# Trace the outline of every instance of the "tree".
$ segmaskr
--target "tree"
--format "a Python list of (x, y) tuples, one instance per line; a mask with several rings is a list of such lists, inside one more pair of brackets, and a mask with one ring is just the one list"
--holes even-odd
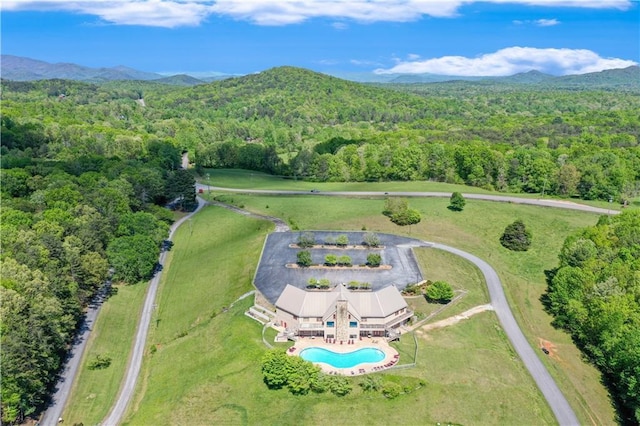
[(297, 243), (299, 247), (304, 248), (308, 248), (313, 246), (316, 244), (316, 240), (315, 235), (311, 232), (305, 232), (300, 234), (299, 238)]
[(297, 264), (303, 267), (307, 267), (311, 265), (312, 264), (312, 260), (310, 252), (306, 250), (302, 250), (304, 251), (299, 251), (297, 254)]
[(453, 211), (461, 211), (463, 210), (466, 203), (466, 201), (460, 192), (453, 192), (450, 198), (450, 204), (448, 208)]
[(367, 265), (371, 267), (379, 267), (381, 263), (382, 259), (381, 260), (381, 255), (377, 253), (369, 253), (367, 256)]
[(177, 204), (182, 211), (193, 211), (197, 206), (195, 186), (195, 179), (192, 173), (183, 169), (178, 169), (171, 172), (170, 173), (168, 178), (166, 191), (169, 198), (177, 201)]
[(412, 225), (420, 222), (421, 218), (420, 214), (417, 210), (409, 208), (406, 200), (404, 199), (391, 197), (386, 200), (384, 209), (382, 213), (386, 216), (388, 216), (392, 222), (400, 226)]
[(287, 369), (287, 358), (289, 358), (286, 353), (276, 349), (274, 349), (265, 353), (262, 359), (262, 367), (263, 379), (266, 385), (271, 389), (279, 389), (286, 385), (288, 381), (288, 378), (286, 373)]
[(364, 240), (365, 244), (371, 247), (378, 247), (380, 244), (380, 240), (377, 234), (370, 232), (368, 232), (364, 234)]
[(107, 256), (115, 271), (114, 277), (131, 284), (151, 277), (159, 255), (159, 247), (151, 237), (140, 235), (114, 238), (107, 248)]
[(350, 256), (346, 255), (341, 255), (343, 256), (339, 256), (337, 260), (338, 265), (345, 266), (351, 266), (352, 264), (352, 260)]
[(349, 244), (349, 240), (347, 235), (341, 234), (343, 235), (339, 235), (336, 239), (336, 244), (343, 247), (348, 245)]
[(436, 281), (428, 287), (426, 292), (426, 296), (429, 301), (440, 303), (447, 303), (454, 297), (454, 293), (452, 288), (450, 284), (446, 282), (442, 281)]
[(338, 259), (336, 255), (332, 254), (327, 254), (325, 257), (325, 265), (330, 266), (334, 266), (338, 263)]
[(500, 239), (501, 244), (506, 248), (513, 251), (527, 251), (530, 245), (532, 237), (530, 231), (527, 230), (522, 220), (518, 219), (506, 227), (504, 232)]

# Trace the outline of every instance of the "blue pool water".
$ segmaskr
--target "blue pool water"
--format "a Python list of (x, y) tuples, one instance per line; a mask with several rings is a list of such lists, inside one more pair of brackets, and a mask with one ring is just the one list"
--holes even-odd
[(328, 364), (336, 368), (350, 368), (363, 363), (372, 363), (382, 361), (385, 357), (384, 352), (376, 348), (365, 348), (346, 353), (336, 353), (326, 349), (315, 347), (312, 347), (301, 350), (300, 357), (311, 362), (319, 362)]

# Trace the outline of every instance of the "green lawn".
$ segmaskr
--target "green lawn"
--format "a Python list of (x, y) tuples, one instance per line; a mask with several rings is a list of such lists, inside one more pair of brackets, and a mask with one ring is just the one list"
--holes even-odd
[[(65, 410), (62, 416), (68, 424), (77, 424), (94, 425), (103, 420), (111, 406), (115, 401), (126, 367), (147, 286), (143, 283), (127, 286), (116, 286), (117, 293), (104, 302), (86, 347), (84, 355)], [(100, 370), (89, 370), (88, 365), (96, 356), (109, 357), (113, 360), (108, 368)]]
[[(263, 189), (309, 191), (316, 189), (322, 191), (366, 191), (389, 192), (455, 192), (481, 194), (506, 195), (524, 198), (552, 198), (561, 199), (563, 198), (548, 195), (520, 193), (503, 193), (465, 185), (450, 184), (441, 182), (425, 181), (356, 182), (314, 182), (276, 176), (260, 172), (234, 169), (205, 169), (201, 176), (200, 183), (221, 187), (245, 189)], [(569, 199), (573, 201), (602, 208), (611, 208), (620, 210), (620, 205), (604, 201)], [(640, 207), (640, 196), (632, 203), (632, 207)]]
[[(530, 377), (510, 348), (492, 312), (486, 312), (451, 328), (419, 334), (418, 367), (386, 374), (387, 380), (426, 380), (427, 386), (393, 400), (386, 400), (378, 395), (363, 394), (357, 385), (352, 394), (344, 398), (327, 395), (291, 396), (287, 391), (268, 391), (262, 382), (258, 360), (265, 349), (261, 341), (261, 325), (242, 315), (251, 302), (248, 298), (224, 313), (223, 308), (248, 289), (259, 256), (267, 225), (217, 208), (208, 208), (194, 220), (191, 229), (184, 226), (177, 235), (171, 264), (159, 297), (159, 321), (149, 340), (158, 350), (147, 358), (138, 400), (128, 418), (129, 424), (306, 424), (341, 423), (335, 413), (350, 412), (344, 422), (360, 419), (369, 424), (406, 423), (418, 418), (423, 423), (445, 422), (499, 424), (554, 423), (553, 417)], [(248, 208), (267, 214), (286, 217), (285, 212), (302, 228), (361, 229), (362, 225), (380, 232), (408, 232), (392, 225), (378, 213), (383, 202), (379, 200), (334, 200), (329, 209), (316, 197), (291, 198), (238, 196)], [(447, 201), (434, 199), (411, 204), (423, 212), (423, 224), (412, 227), (411, 236), (429, 236), (424, 228), (446, 224), (458, 232), (447, 232), (451, 238), (478, 233), (473, 228), (474, 221), (446, 210)], [(461, 279), (449, 279), (456, 287), (469, 291), (466, 303), (468, 307), (487, 302), (473, 265), (454, 261), (452, 269)], [(582, 220), (569, 216), (557, 218), (551, 209), (537, 220), (544, 226), (547, 220), (564, 221), (564, 230), (595, 221), (597, 216), (582, 215)], [(442, 263), (449, 254), (425, 250), (426, 254), (419, 254), (422, 263)], [(424, 272), (436, 276), (449, 274), (447, 266)], [(498, 209), (519, 208), (527, 224), (527, 207), (504, 205)], [(442, 211), (427, 220), (428, 209)], [(540, 237), (540, 245), (559, 238)], [(482, 226), (504, 227), (499, 222), (492, 221)], [(411, 342), (410, 336), (405, 336), (402, 343)], [(465, 225), (456, 224), (462, 218)]]
[[(526, 370), (511, 349), (493, 313), (487, 311), (448, 328), (418, 333), (418, 367), (383, 374), (384, 380), (410, 384), (423, 379), (427, 385), (391, 401), (377, 394), (363, 393), (356, 384), (363, 378), (354, 378), (354, 392), (343, 398), (327, 395), (291, 396), (286, 390), (268, 391), (261, 379), (259, 360), (265, 349), (261, 339), (262, 326), (242, 314), (252, 302), (251, 297), (226, 310), (236, 298), (252, 288), (251, 283), (266, 234), (273, 225), (209, 206), (176, 233), (174, 248), (166, 264), (158, 300), (158, 312), (148, 340), (148, 349), (136, 398), (127, 418), (127, 424), (369, 424), (453, 422), (463, 424), (554, 424), (555, 420)], [(361, 229), (402, 234), (460, 247), (488, 261), (499, 273), (520, 324), (535, 347), (541, 337), (556, 344), (556, 352), (543, 359), (584, 424), (612, 424), (614, 413), (596, 370), (584, 363), (567, 335), (550, 327), (550, 318), (542, 309), (539, 299), (545, 288), (543, 271), (554, 266), (561, 243), (570, 231), (595, 223), (598, 216), (577, 212), (509, 204), (469, 201), (463, 213), (449, 212), (447, 199), (416, 199), (409, 202), (422, 213), (422, 222), (409, 228), (397, 227), (380, 214), (384, 201), (379, 199), (328, 199), (324, 197), (265, 197), (233, 195), (236, 202), (255, 212), (281, 217), (303, 229)], [(422, 249), (416, 254), (427, 279), (446, 279), (458, 289), (467, 291), (466, 297), (437, 316), (441, 319), (487, 301), (486, 290), (474, 265), (433, 249)], [(497, 241), (505, 226), (520, 217), (534, 234), (533, 246), (528, 253), (512, 253), (502, 248)], [(404, 336), (397, 349), (407, 358), (414, 352), (412, 336)]]
[[(234, 199), (250, 210), (283, 218), (301, 229), (366, 229), (371, 231), (396, 233), (451, 245), (472, 253), (487, 261), (496, 269), (504, 285), (515, 316), (532, 345), (538, 348), (542, 338), (556, 346), (551, 357), (540, 356), (545, 363), (572, 405), (582, 423), (605, 424), (613, 422), (614, 412), (606, 390), (602, 385), (599, 371), (583, 361), (581, 354), (567, 334), (552, 327), (550, 316), (544, 312), (540, 299), (546, 288), (544, 271), (557, 265), (557, 255), (566, 236), (574, 231), (597, 223), (598, 215), (574, 211), (495, 202), (468, 200), (464, 212), (453, 212), (447, 209), (448, 199), (411, 199), (408, 205), (421, 211), (422, 221), (417, 225), (403, 228), (393, 224), (381, 214), (385, 200), (333, 198), (328, 203), (326, 198), (317, 196), (287, 197), (249, 196), (235, 194)], [(533, 244), (528, 252), (511, 252), (499, 245), (499, 238), (505, 227), (518, 218), (522, 219), (533, 234)], [(446, 310), (438, 318), (448, 316)], [(428, 268), (422, 272), (429, 276)]]

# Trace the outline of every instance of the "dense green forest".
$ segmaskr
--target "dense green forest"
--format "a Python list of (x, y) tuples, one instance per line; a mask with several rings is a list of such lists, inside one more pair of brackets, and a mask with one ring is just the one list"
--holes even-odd
[[(177, 198), (184, 209), (192, 208), (195, 200), (194, 176), (179, 168), (181, 151), (188, 150), (197, 167), (243, 168), (317, 181), (431, 180), (471, 185), (500, 191), (527, 192), (623, 202), (637, 196), (640, 190), (640, 91), (625, 86), (615, 90), (535, 88), (518, 85), (463, 84), (401, 85), (382, 87), (354, 83), (300, 69), (283, 67), (252, 75), (186, 88), (147, 82), (114, 82), (98, 85), (62, 80), (23, 82), (2, 81), (1, 132), (1, 253), (2, 422), (14, 423), (42, 407), (82, 317), (84, 307), (108, 277), (132, 284), (150, 277), (173, 215), (161, 206)], [(577, 338), (607, 374), (612, 354)], [(636, 259), (628, 271), (637, 280), (637, 249), (620, 247), (620, 260)], [(571, 321), (559, 319), (559, 324), (577, 333)], [(614, 277), (620, 282), (627, 278), (622, 266)], [(629, 381), (620, 384), (637, 394), (638, 387)], [(560, 304), (552, 305), (555, 314), (564, 312)], [(617, 221), (603, 225), (613, 230)], [(564, 264), (555, 276), (563, 277)]]
[(555, 316), (555, 324), (570, 332), (576, 343), (602, 372), (621, 413), (621, 424), (640, 424), (640, 210), (631, 210), (612, 218), (603, 216), (597, 225), (567, 238), (560, 254), (560, 265), (554, 270), (549, 272), (549, 287), (545, 299), (547, 308)]
[(632, 89), (606, 90), (540, 88), (536, 86), (450, 83), (390, 86), (395, 90), (350, 82), (301, 69), (282, 67), (255, 74), (188, 88), (177, 88), (156, 83), (134, 82), (111, 83), (101, 86), (59, 80), (36, 82), (3, 82), (2, 133), (6, 162), (15, 161), (10, 149), (31, 149), (30, 155), (64, 160), (85, 154), (132, 159), (145, 156), (152, 141), (168, 141), (191, 152), (200, 167), (243, 168), (320, 181), (431, 180), (471, 185), (499, 191), (541, 193), (580, 198), (625, 201), (637, 196), (640, 190), (640, 91)]
[[(43, 406), (81, 321), (84, 308), (109, 277), (117, 281), (134, 284), (151, 276), (174, 215), (162, 206), (169, 200), (193, 201), (195, 197), (195, 181), (190, 172), (167, 166), (179, 163), (180, 151), (172, 145), (162, 142), (154, 142), (148, 146), (149, 156), (136, 160), (107, 159), (97, 156), (57, 161), (23, 157), (23, 167), (14, 167), (2, 170), (1, 255), (0, 305), (2, 361), (1, 391), (3, 424), (19, 422)], [(25, 132), (16, 132), (15, 137), (29, 137)]]

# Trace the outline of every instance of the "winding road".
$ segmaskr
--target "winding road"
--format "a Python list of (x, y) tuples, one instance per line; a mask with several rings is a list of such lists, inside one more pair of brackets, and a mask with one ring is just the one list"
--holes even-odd
[(496, 272), (488, 263), (473, 255), (456, 248), (436, 243), (426, 243), (432, 247), (452, 253), (470, 261), (480, 269), (488, 286), (491, 304), (507, 336), (547, 401), (560, 425), (579, 425), (579, 422), (573, 410), (553, 379), (523, 334), (514, 317), (506, 298), (502, 284)]
[[(124, 382), (120, 390), (117, 401), (102, 424), (109, 426), (119, 424), (132, 397), (141, 368), (146, 340), (153, 313), (155, 309), (155, 299), (157, 290), (162, 272), (160, 271), (153, 278), (150, 282), (147, 291), (143, 309), (139, 322), (132, 353), (130, 357), (125, 375)], [(193, 215), (199, 211), (206, 203), (202, 198), (198, 197), (198, 206), (195, 210), (174, 223), (171, 227), (168, 239), (171, 240), (176, 229)], [(160, 256), (160, 264), (163, 265), (167, 254), (164, 250)]]
[[(483, 273), (489, 289), (491, 303), (506, 334), (540, 389), (561, 425), (575, 425), (579, 424), (574, 412), (520, 329), (507, 302), (502, 285), (495, 270), (482, 259), (456, 248), (436, 243), (422, 242), (427, 246), (453, 253), (474, 263)], [(146, 339), (154, 308), (155, 298), (161, 274), (160, 272), (150, 281), (137, 331), (133, 349), (123, 383), (116, 402), (102, 424), (108, 426), (119, 424), (132, 397), (141, 368)], [(203, 192), (209, 190), (253, 194), (282, 195), (298, 195), (362, 197), (378, 196), (431, 197), (449, 198), (452, 193), (440, 192), (323, 192), (241, 189), (225, 188), (200, 184), (196, 184), (197, 190)], [(531, 199), (485, 194), (463, 194), (464, 198), (577, 210), (601, 214), (619, 214), (617, 210), (599, 208), (571, 202), (545, 199)], [(74, 346), (71, 366), (66, 366), (62, 375), (58, 391), (53, 398), (53, 403), (45, 413), (41, 421), (42, 426), (54, 426), (65, 404), (79, 364), (83, 348), (79, 349)], [(212, 204), (227, 208), (237, 213), (269, 220), (275, 223), (277, 231), (281, 232), (289, 229), (282, 219), (255, 214), (239, 208), (216, 202)], [(169, 240), (177, 228), (205, 205), (205, 201), (198, 197), (198, 208), (172, 225)], [(85, 319), (87, 326), (79, 341), (86, 343), (91, 324), (97, 314), (97, 310)], [(164, 263), (166, 253), (162, 252), (159, 263)]]

